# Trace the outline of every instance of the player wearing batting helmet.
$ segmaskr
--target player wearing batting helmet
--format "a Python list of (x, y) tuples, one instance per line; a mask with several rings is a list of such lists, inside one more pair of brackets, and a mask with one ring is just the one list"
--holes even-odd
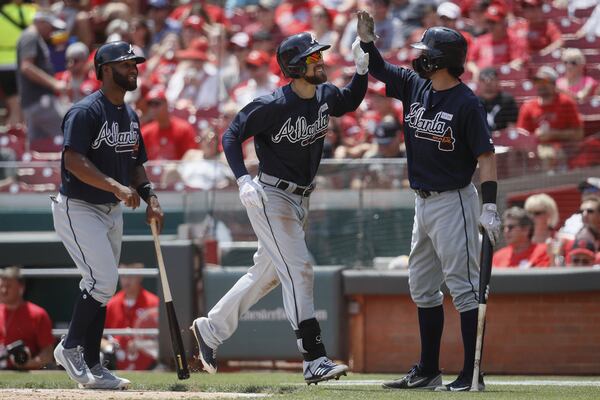
[[(309, 197), (315, 188), (314, 180), (320, 161), (330, 116), (338, 117), (357, 108), (365, 95), (367, 87), (368, 57), (355, 41), (353, 48), (356, 73), (349, 84), (341, 89), (328, 83), (322, 53), (330, 47), (320, 44), (308, 33), (301, 33), (284, 39), (277, 49), (277, 57), (281, 71), (292, 81), (271, 94), (257, 98), (242, 109), (235, 117), (223, 137), (223, 146), (229, 164), (237, 179), (240, 199), (246, 209), (259, 243), (258, 250), (254, 256), (254, 264), (247, 272), (205, 317), (196, 319), (191, 327), (198, 341), (199, 355), (205, 370), (212, 374), (218, 370), (214, 351), (233, 334), (242, 315), (272, 289), (281, 284), (286, 315), (296, 335), (298, 348), (304, 359), (303, 365), (304, 379), (308, 384), (338, 378), (346, 373), (348, 366), (335, 363), (328, 358), (321, 337), (321, 329), (315, 315), (313, 296), (313, 268), (305, 240), (305, 227), (307, 222)], [(253, 136), (259, 163), (259, 173), (253, 180), (244, 164), (241, 143)]]
[[(386, 84), (386, 95), (403, 101), (406, 150), (410, 186), (415, 192), (415, 213), (409, 262), (409, 285), (412, 298), (417, 305), (421, 340), (421, 359), (404, 378), (382, 384), (385, 388), (398, 389), (424, 388), (440, 390), (461, 391), (471, 389), (477, 332), (479, 271), (479, 225), (494, 243), (499, 234), (500, 221), (496, 209), (497, 177), (493, 142), (487, 126), (485, 110), (475, 95), (459, 78), (464, 71), (467, 43), (461, 34), (449, 28), (435, 27), (426, 30), (420, 42), (411, 45), (422, 52), (413, 62), (413, 70), (402, 68), (385, 62), (374, 44), (375, 37), (373, 17), (364, 11), (359, 11), (357, 28), (362, 47), (370, 55), (369, 70), (372, 76)], [(456, 308), (460, 314), (464, 351), (464, 363), (462, 372), (456, 380), (443, 386), (439, 363), (439, 357), (444, 318), (442, 305), (443, 297), (440, 287), (443, 282), (447, 285)], [(481, 215), (477, 190), (471, 182), (477, 163), (479, 165), (483, 203)], [(479, 376), (479, 389), (484, 390), (483, 378)]]
[(127, 387), (130, 382), (113, 374), (100, 363), (99, 355), (106, 314), (106, 304), (116, 291), (118, 277), (117, 267), (119, 262), (123, 224), (121, 203), (135, 210), (140, 204), (140, 197), (147, 203), (146, 214), (147, 223), (155, 219), (162, 228), (163, 213), (146, 175), (143, 163), (147, 160), (138, 117), (133, 109), (124, 102), (125, 93), (137, 88), (137, 64), (144, 62), (144, 58), (136, 55), (131, 44), (119, 41), (105, 44), (98, 49), (94, 59), (97, 75), (103, 86), (71, 107), (64, 118), (62, 125), (64, 140), (61, 167), (62, 180), (58, 196), (52, 198), (52, 210), (55, 229), (81, 274), (80, 288), (67, 334), (55, 348), (54, 355), (56, 361), (80, 387), (91, 389), (121, 389)]

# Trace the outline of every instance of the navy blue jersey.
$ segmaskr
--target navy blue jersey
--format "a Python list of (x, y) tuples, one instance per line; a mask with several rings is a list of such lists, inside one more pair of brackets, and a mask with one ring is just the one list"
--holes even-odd
[(372, 43), (361, 43), (361, 47), (370, 54), (369, 70), (372, 75), (386, 84), (386, 96), (402, 100), (404, 111), (404, 127), (409, 180), (411, 188), (435, 191), (444, 191), (462, 188), (470, 183), (477, 164), (477, 158), (483, 153), (494, 151), (493, 143), (486, 119), (486, 112), (480, 101), (468, 86), (461, 82), (455, 87), (442, 91), (434, 91), (430, 80), (421, 78), (413, 71), (383, 61), (378, 51)]
[(329, 83), (317, 85), (315, 97), (308, 99), (303, 99), (296, 95), (289, 84), (278, 89), (271, 94), (257, 98), (242, 109), (236, 116), (224, 134), (223, 143), (225, 153), (236, 178), (248, 173), (243, 161), (241, 143), (250, 137), (254, 137), (255, 148), (259, 162), (259, 169), (264, 173), (305, 186), (312, 182), (317, 172), (322, 154), (324, 138), (327, 132), (330, 116), (339, 116), (356, 109), (364, 97), (367, 86), (367, 74), (361, 76), (356, 73), (349, 85), (341, 89)]
[[(69, 148), (85, 156), (103, 173), (124, 185), (129, 186), (132, 173), (135, 167), (147, 161), (147, 157), (140, 130), (139, 120), (132, 108), (127, 105), (116, 106), (109, 101), (101, 91), (96, 91), (72, 106), (63, 119), (62, 128), (64, 136), (64, 149)], [(64, 168), (64, 155), (61, 165), (62, 181), (60, 191), (63, 195), (96, 204), (111, 203), (119, 201), (114, 194), (89, 185), (81, 181)]]

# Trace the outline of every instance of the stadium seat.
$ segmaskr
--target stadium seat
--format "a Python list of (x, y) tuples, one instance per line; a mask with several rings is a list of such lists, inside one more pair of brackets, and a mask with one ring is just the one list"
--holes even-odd
[(21, 160), (25, 152), (26, 146), (26, 139), (12, 134), (0, 134), (0, 147), (4, 148), (8, 148), (12, 149), (15, 153), (16, 159)]
[(559, 21), (563, 18), (568, 18), (568, 10), (565, 8), (561, 8), (553, 7), (552, 5), (548, 4), (544, 4), (542, 7), (542, 12), (544, 13), (544, 17), (547, 19), (551, 19), (555, 21)]
[(63, 136), (55, 136), (55, 137), (32, 139), (30, 143), (30, 151), (47, 152), (58, 152), (62, 151)]
[(600, 165), (600, 134), (595, 134), (584, 139), (576, 151), (574, 156), (569, 161), (569, 168), (573, 169), (576, 168), (582, 168)]
[(583, 103), (578, 104), (578, 109), (582, 116), (584, 123), (584, 128), (586, 136), (592, 135), (600, 132), (600, 98), (596, 97), (590, 100)]
[(498, 68), (499, 80), (507, 80), (511, 81), (524, 80), (529, 77), (529, 70), (523, 67), (517, 70), (512, 68), (508, 65), (503, 65)]
[(595, 36), (588, 37), (582, 37), (584, 38), (566, 40), (563, 47), (566, 48), (572, 47), (582, 49), (598, 49), (600, 46), (600, 40)]
[(501, 130), (495, 131), (492, 134), (495, 145), (505, 146), (525, 151), (534, 151), (537, 147), (538, 142), (535, 136), (523, 129), (513, 128), (509, 128)]
[(577, 32), (583, 25), (582, 23), (572, 18), (566, 17), (562, 17), (557, 21), (556, 21), (558, 26), (560, 30), (563, 34), (572, 34)]

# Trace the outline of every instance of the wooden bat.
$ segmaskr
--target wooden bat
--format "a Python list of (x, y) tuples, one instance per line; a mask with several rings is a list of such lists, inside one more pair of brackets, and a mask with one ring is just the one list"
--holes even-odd
[(470, 391), (479, 391), (478, 380), (479, 376), (485, 324), (487, 302), (489, 291), (489, 284), (491, 275), (493, 252), (493, 247), (486, 232), (481, 236), (483, 236), (480, 260), (479, 295), (477, 334), (474, 361), (474, 366), (472, 382)]
[(166, 272), (159, 240), (159, 235), (155, 219), (151, 219), (151, 226), (159, 269), (160, 279), (161, 281), (168, 321), (173, 352), (178, 379), (188, 379), (190, 375), (180, 330), (172, 299), (171, 293)]

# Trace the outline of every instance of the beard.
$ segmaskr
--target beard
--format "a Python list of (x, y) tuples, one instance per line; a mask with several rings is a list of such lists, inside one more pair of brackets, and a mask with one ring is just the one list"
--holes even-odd
[(314, 75), (310, 76), (304, 76), (304, 80), (311, 84), (316, 85), (321, 84), (327, 82), (327, 75), (324, 69), (322, 72), (315, 73)]
[(422, 56), (412, 60), (412, 66), (414, 71), (423, 79), (430, 79), (430, 78), (435, 71), (436, 70), (431, 70), (427, 71), (424, 66), (425, 60)]
[(127, 75), (121, 74), (114, 68), (111, 68), (113, 77), (113, 81), (114, 81), (116, 85), (127, 91), (132, 91), (137, 89), (137, 79), (132, 82), (130, 82)]

